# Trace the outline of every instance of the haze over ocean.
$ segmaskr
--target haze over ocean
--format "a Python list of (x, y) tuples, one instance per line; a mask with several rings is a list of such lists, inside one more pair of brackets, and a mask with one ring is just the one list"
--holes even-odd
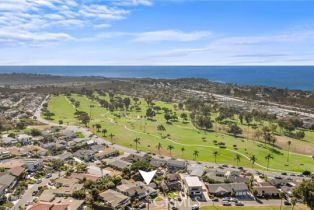
[(217, 82), (228, 83), (233, 83), (243, 85), (260, 85), (277, 87), (282, 88), (308, 90), (314, 90), (314, 66), (0, 66), (0, 73), (33, 73), (48, 74), (70, 76), (96, 76), (120, 78), (202, 78)]

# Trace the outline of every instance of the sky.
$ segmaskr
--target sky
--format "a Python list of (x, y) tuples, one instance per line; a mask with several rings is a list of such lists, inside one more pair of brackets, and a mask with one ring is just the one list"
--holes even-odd
[(0, 0), (0, 65), (314, 65), (314, 0), (183, 0)]

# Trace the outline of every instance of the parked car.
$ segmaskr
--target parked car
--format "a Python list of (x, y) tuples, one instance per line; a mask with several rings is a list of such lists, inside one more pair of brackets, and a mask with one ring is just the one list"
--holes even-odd
[(239, 201), (234, 204), (237, 206), (244, 206), (244, 203)]
[(46, 175), (46, 178), (51, 178), (52, 176), (52, 174), (50, 173)]
[(225, 197), (221, 200), (224, 201), (228, 201), (229, 202), (230, 201), (230, 197)]
[(224, 206), (231, 206), (232, 205), (231, 202), (227, 201), (223, 201), (222, 204)]
[(36, 184), (38, 184), (42, 183), (42, 179), (38, 179), (36, 182)]
[(291, 202), (287, 200), (285, 200), (284, 203), (284, 205), (289, 205), (290, 207), (291, 203)]
[(229, 201), (232, 202), (238, 202), (238, 199), (234, 198), (230, 198)]
[(216, 198), (212, 198), (212, 201), (215, 202), (219, 202), (219, 199), (215, 197)]
[(35, 196), (38, 192), (39, 191), (34, 191), (32, 194), (32, 196)]
[(199, 205), (195, 204), (192, 206), (192, 210), (199, 210)]

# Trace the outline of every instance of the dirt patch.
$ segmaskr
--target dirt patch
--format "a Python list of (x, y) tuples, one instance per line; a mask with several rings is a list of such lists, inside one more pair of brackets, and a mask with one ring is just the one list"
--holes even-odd
[(312, 144), (312, 143), (299, 140), (294, 139), (284, 136), (276, 136), (277, 140), (276, 144), (280, 147), (286, 150), (288, 150), (288, 141), (289, 141), (293, 142), (291, 144), (290, 151), (293, 152), (302, 154), (307, 155), (314, 155), (314, 144)]

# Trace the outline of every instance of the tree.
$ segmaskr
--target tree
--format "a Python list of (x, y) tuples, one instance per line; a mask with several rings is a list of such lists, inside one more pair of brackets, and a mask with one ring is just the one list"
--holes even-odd
[(155, 115), (155, 113), (153, 109), (152, 108), (148, 108), (146, 111), (146, 117), (149, 119), (153, 119), (153, 118)]
[(193, 159), (196, 160), (196, 159), (199, 155), (199, 151), (195, 150), (193, 153)]
[(83, 200), (84, 200), (86, 196), (85, 191), (86, 190), (78, 190), (76, 191), (75, 191), (72, 193), (72, 197), (76, 199)]
[(138, 170), (149, 171), (153, 169), (153, 166), (148, 163), (150, 162), (142, 161), (138, 161), (134, 162), (131, 166), (131, 171), (139, 172), (138, 171)]
[(128, 110), (131, 103), (131, 101), (129, 97), (127, 97), (123, 99), (123, 103), (126, 109), (127, 110)]
[(213, 152), (215, 163), (217, 163), (217, 156), (219, 155), (218, 151), (215, 151)]
[(307, 204), (310, 208), (311, 209), (313, 209), (314, 207), (314, 176), (312, 176), (311, 179), (303, 180), (301, 184), (293, 190), (293, 196), (298, 199), (303, 200), (303, 202)]
[(172, 151), (174, 148), (174, 146), (172, 145), (168, 145), (167, 149), (169, 150), (170, 154), (171, 158), (172, 156)]
[(263, 132), (262, 131), (258, 129), (254, 134), (254, 137), (259, 141), (262, 136), (263, 136)]
[(292, 142), (290, 141), (288, 141), (288, 150), (287, 161), (289, 165), (289, 161), (290, 149)]
[(241, 156), (238, 154), (236, 154), (235, 159), (237, 163), (237, 167), (238, 166), (241, 159)]
[(294, 208), (297, 202), (297, 200), (294, 196), (291, 200), (292, 208), (292, 210), (294, 210)]
[(102, 133), (105, 138), (107, 131), (108, 133), (107, 129), (103, 128), (105, 129), (102, 129)]
[(188, 118), (187, 114), (183, 112), (183, 114), (182, 112), (180, 116), (185, 123), (188, 119)]
[(283, 192), (281, 192), (280, 191), (279, 196), (281, 200), (280, 206), (280, 210), (282, 209), (282, 204), (283, 200), (285, 197), (285, 193)]
[(96, 126), (97, 132), (100, 132), (101, 127), (102, 128), (101, 124), (98, 123), (94, 126)]
[(60, 126), (61, 125), (63, 124), (63, 120), (59, 120), (58, 122)]
[(110, 134), (109, 136), (111, 140), (111, 143), (113, 143), (113, 138), (115, 135), (111, 133)]
[(252, 155), (250, 158), (250, 162), (252, 163), (252, 169), (257, 159), (255, 156), (256, 155)]
[(80, 101), (75, 101), (74, 105), (76, 109), (80, 107)]
[(265, 156), (265, 158), (267, 161), (267, 171), (269, 168), (269, 164), (271, 159), (273, 159), (273, 156), (271, 154), (267, 154), (269, 155)]
[(166, 131), (166, 128), (161, 124), (157, 126), (157, 130), (162, 132)]
[(234, 135), (235, 137), (239, 135), (240, 134), (242, 134), (242, 130), (239, 126), (235, 124), (230, 124), (232, 125), (229, 125), (228, 133), (230, 133)]
[(169, 113), (165, 113), (164, 116), (165, 119), (168, 124), (169, 122), (172, 118), (170, 114)]
[(183, 146), (181, 149), (181, 155), (183, 158), (183, 154), (185, 150), (185, 149)]
[(157, 146), (157, 149), (159, 153), (159, 156), (161, 154), (160, 151), (162, 148), (162, 144), (159, 142)]
[(138, 144), (140, 144), (140, 138), (136, 138), (133, 140), (136, 145), (136, 149), (138, 152)]

